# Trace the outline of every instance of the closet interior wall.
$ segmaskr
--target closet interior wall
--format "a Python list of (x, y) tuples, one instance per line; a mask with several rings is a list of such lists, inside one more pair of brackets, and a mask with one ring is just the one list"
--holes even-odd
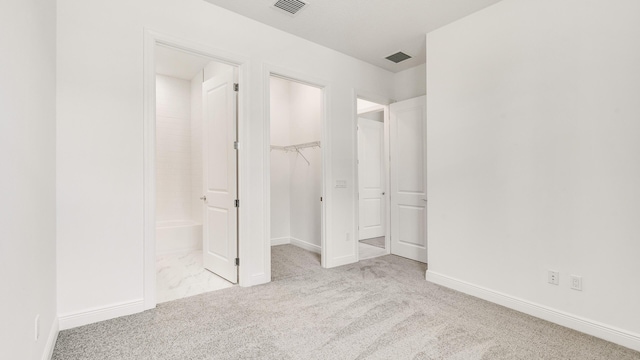
[[(322, 194), (322, 152), (320, 147), (309, 147), (300, 150), (304, 157), (294, 151), (271, 150), (271, 233), (272, 245), (291, 243), (313, 251), (320, 252), (321, 240), (321, 205), (320, 198)], [(270, 104), (271, 146), (287, 146), (320, 141), (322, 134), (322, 93), (321, 89), (272, 76), (270, 84)]]

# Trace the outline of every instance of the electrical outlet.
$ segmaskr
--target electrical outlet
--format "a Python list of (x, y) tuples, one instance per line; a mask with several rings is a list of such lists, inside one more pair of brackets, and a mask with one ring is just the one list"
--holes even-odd
[(40, 317), (38, 313), (35, 318), (35, 339), (33, 340), (37, 341), (39, 339), (40, 331)]
[(346, 240), (348, 243), (351, 239), (351, 235), (350, 233), (346, 233)]
[(571, 275), (570, 279), (571, 289), (582, 291), (582, 278), (581, 276)]
[(549, 270), (548, 273), (548, 283), (555, 285), (559, 285), (559, 272), (551, 270)]

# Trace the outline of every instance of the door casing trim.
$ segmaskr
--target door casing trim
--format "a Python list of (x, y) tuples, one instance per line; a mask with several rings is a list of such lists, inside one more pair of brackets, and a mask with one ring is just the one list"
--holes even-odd
[[(218, 49), (212, 48), (180, 38), (161, 33), (150, 29), (144, 29), (143, 91), (143, 253), (143, 301), (145, 310), (155, 308), (156, 302), (155, 236), (156, 218), (156, 178), (155, 174), (156, 146), (155, 135), (156, 131), (155, 48), (158, 45), (189, 53), (233, 66), (237, 68), (239, 89), (247, 89), (250, 62), (247, 58)], [(240, 91), (238, 97), (238, 140), (242, 143), (247, 143), (248, 137), (249, 91)], [(240, 199), (248, 199), (248, 154), (241, 149), (238, 152), (238, 195)], [(248, 258), (248, 235), (239, 229), (238, 236), (238, 257), (243, 258)], [(239, 286), (252, 286), (248, 267), (246, 262), (241, 262), (239, 269)], [(239, 207), (238, 224), (249, 224), (247, 208)]]

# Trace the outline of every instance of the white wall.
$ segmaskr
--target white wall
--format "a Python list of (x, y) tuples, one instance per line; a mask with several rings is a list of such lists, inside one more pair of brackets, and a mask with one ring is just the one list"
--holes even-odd
[[(322, 194), (322, 150), (318, 148), (308, 148), (300, 150), (310, 163), (307, 163), (301, 155), (290, 153), (291, 169), (290, 193), (291, 207), (291, 238), (295, 241), (301, 241), (303, 246), (309, 244), (317, 246), (321, 246), (321, 205), (320, 198)], [(289, 145), (298, 144), (322, 140), (322, 93), (320, 89), (299, 83), (291, 82), (290, 99), (290, 124), (291, 128)]]
[[(271, 231), (271, 241), (275, 243), (289, 243), (291, 238), (291, 199), (290, 195), (291, 185), (291, 164), (290, 155), (284, 152), (275, 150), (270, 152), (270, 171)], [(272, 77), (270, 83), (270, 129), (271, 145), (286, 146), (291, 145), (291, 123), (290, 119), (291, 107), (291, 89), (290, 82), (281, 78)]]
[[(275, 150), (271, 152), (271, 238), (273, 244), (292, 243), (314, 251), (320, 251), (321, 239), (321, 205), (320, 198), (322, 194), (322, 153), (320, 148), (306, 148), (300, 150), (308, 160), (309, 164), (296, 152), (286, 152)], [(286, 146), (322, 140), (322, 90), (314, 87), (274, 77), (270, 83), (271, 143), (278, 146)]]
[(400, 101), (422, 96), (426, 94), (426, 64), (422, 64), (394, 74), (393, 84), (394, 90), (393, 96), (396, 101)]
[(203, 77), (204, 75), (204, 81), (208, 80), (214, 77), (229, 71), (233, 70), (232, 66), (223, 63), (212, 61), (207, 64), (203, 70), (204, 72)]
[[(596, 1), (565, 0), (557, 1), (506, 0), (427, 35), (428, 183), (428, 211), (429, 279), (504, 301), (547, 317), (640, 350), (640, 287), (636, 278), (640, 271), (640, 185), (640, 140), (640, 70), (639, 23), (640, 2), (628, 0)], [(584, 291), (570, 290), (569, 275), (582, 275)], [(547, 284), (547, 269), (560, 271), (560, 286)], [(487, 293), (483, 289), (504, 294)]]
[(202, 224), (203, 218), (203, 201), (199, 198), (204, 195), (203, 182), (203, 151), (202, 128), (203, 130), (202, 117), (203, 106), (202, 103), (202, 88), (204, 69), (203, 71), (195, 76), (190, 83), (191, 105), (191, 138), (191, 211), (192, 219), (197, 223)]
[[(143, 309), (143, 36), (145, 28), (248, 59), (245, 91), (249, 102), (246, 117), (250, 121), (242, 129), (245, 143), (241, 151), (247, 160), (245, 169), (248, 181), (243, 185), (247, 195), (240, 201), (249, 220), (241, 226), (242, 275), (251, 284), (269, 281), (269, 235), (264, 230), (265, 173), (263, 167), (268, 148), (265, 137), (264, 90), (264, 68), (269, 66), (323, 81), (328, 85), (330, 153), (332, 165), (328, 170), (331, 184), (336, 179), (347, 180), (348, 189), (329, 188), (326, 205), (329, 209), (327, 260), (328, 267), (356, 261), (354, 175), (355, 163), (355, 133), (353, 92), (357, 89), (381, 98), (392, 98), (393, 77), (391, 73), (358, 60), (235, 14), (200, 0), (142, 0), (86, 1), (58, 0), (58, 7), (58, 176), (58, 200), (59, 312), (65, 319), (74, 318), (78, 324)], [(86, 74), (101, 74), (100, 81), (90, 81)]]
[(362, 114), (359, 114), (358, 117), (360, 119), (371, 120), (379, 122), (384, 122), (384, 110), (380, 110), (380, 111), (371, 112)]
[(156, 75), (156, 222), (183, 220), (193, 220), (192, 211), (192, 159), (191, 82), (176, 78), (163, 75)]
[[(48, 359), (57, 335), (56, 302), (56, 107), (56, 52), (55, 48), (56, 28), (56, 1), (37, 0), (10, 0), (0, 3), (0, 45), (3, 55), (0, 59), (0, 160), (3, 169), (0, 184), (0, 276), (2, 287), (0, 298), (0, 359)], [(35, 341), (35, 317), (40, 314), (40, 337)]]
[(373, 108), (378, 108), (382, 106), (382, 105), (377, 103), (365, 100), (358, 98), (357, 101), (357, 112), (358, 114), (365, 111), (370, 111), (372, 107)]

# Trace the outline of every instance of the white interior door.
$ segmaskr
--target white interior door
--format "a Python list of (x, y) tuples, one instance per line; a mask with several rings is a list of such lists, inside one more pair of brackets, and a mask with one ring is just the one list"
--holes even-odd
[(385, 203), (385, 175), (384, 152), (384, 122), (362, 118), (358, 118), (358, 168), (359, 190), (359, 240), (385, 236), (385, 216), (386, 212)]
[(203, 168), (205, 189), (203, 227), (203, 259), (204, 267), (209, 270), (233, 283), (237, 283), (238, 277), (236, 262), (238, 251), (238, 210), (236, 206), (237, 192), (237, 152), (234, 148), (234, 143), (237, 138), (237, 129), (236, 106), (237, 97), (234, 87), (234, 72), (230, 71), (213, 78), (203, 83), (203, 125), (204, 161)]
[(391, 253), (418, 261), (427, 263), (427, 234), (426, 230), (427, 222), (426, 165), (426, 98), (424, 96), (395, 103), (390, 106), (390, 141), (391, 175)]

